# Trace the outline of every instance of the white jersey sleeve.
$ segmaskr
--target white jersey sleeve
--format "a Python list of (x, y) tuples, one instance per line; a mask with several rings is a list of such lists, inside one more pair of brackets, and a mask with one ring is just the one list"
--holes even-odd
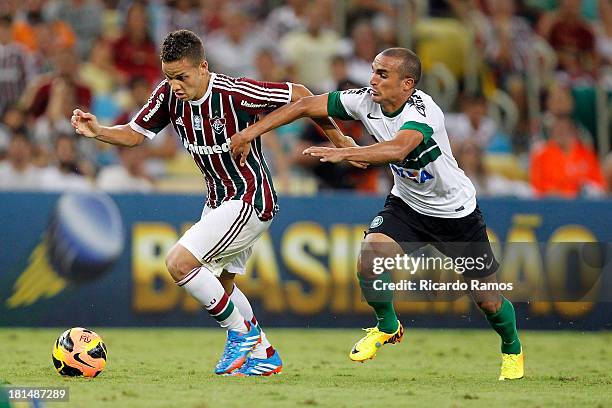
[(334, 118), (345, 120), (362, 120), (362, 116), (364, 111), (363, 107), (370, 98), (370, 88), (351, 89), (342, 91), (336, 91), (328, 93), (328, 101), (327, 105), (328, 111), (328, 115)]

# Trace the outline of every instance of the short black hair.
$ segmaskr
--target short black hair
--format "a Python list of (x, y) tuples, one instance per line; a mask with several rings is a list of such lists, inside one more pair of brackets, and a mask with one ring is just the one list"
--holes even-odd
[(160, 55), (162, 62), (170, 62), (179, 61), (184, 58), (191, 60), (196, 65), (203, 61), (205, 57), (203, 44), (200, 38), (192, 31), (183, 29), (181, 30), (173, 31), (166, 36), (162, 44)]
[(421, 75), (421, 62), (418, 56), (412, 51), (405, 48), (396, 47), (394, 48), (389, 48), (382, 51), (381, 55), (401, 59), (402, 63), (400, 65), (400, 75), (403, 77), (409, 77), (414, 79), (416, 85), (420, 81)]

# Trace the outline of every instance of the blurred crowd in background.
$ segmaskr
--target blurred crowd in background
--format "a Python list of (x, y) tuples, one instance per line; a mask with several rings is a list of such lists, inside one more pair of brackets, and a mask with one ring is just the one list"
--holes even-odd
[[(287, 1), (245, 0), (1, 0), (0, 5), (0, 189), (61, 191), (99, 188), (111, 192), (203, 192), (202, 177), (170, 128), (136, 148), (119, 148), (77, 136), (68, 122), (75, 107), (94, 113), (104, 125), (127, 123), (148, 98), (151, 90), (161, 79), (159, 45), (167, 32), (185, 27), (201, 35), (211, 70), (233, 76), (245, 76), (264, 81), (290, 81), (304, 84), (314, 93), (368, 86), (373, 58), (383, 49), (401, 45), (412, 49), (421, 57), (424, 74), (418, 87), (431, 94), (446, 113), (447, 130), (457, 162), (474, 183), (480, 196), (541, 197), (601, 197), (612, 194), (612, 157), (610, 153), (610, 121), (612, 102), (612, 0), (291, 0)], [(306, 146), (326, 144), (326, 139), (309, 120), (301, 120), (269, 133), (263, 139), (280, 194), (308, 194), (328, 190), (351, 190), (374, 194), (388, 193), (392, 181), (388, 167), (374, 167), (364, 171), (345, 165), (330, 165), (300, 154)], [(340, 122), (342, 129), (362, 144), (374, 143), (359, 122)]]

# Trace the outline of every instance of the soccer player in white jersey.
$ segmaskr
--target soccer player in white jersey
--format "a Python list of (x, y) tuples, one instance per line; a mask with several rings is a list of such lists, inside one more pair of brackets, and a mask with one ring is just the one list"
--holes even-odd
[[(153, 137), (168, 125), (172, 126), (204, 176), (208, 193), (201, 219), (185, 233), (167, 255), (166, 264), (173, 279), (202, 304), (213, 318), (228, 329), (225, 349), (215, 369), (216, 373), (248, 376), (277, 374), (282, 368), (282, 361), (258, 324), (248, 300), (233, 282), (235, 274), (243, 274), (254, 243), (269, 226), (278, 208), (271, 176), (262, 152), (260, 139), (253, 139), (243, 167), (233, 159), (230, 149), (231, 136), (258, 120), (259, 115), (312, 94), (300, 84), (260, 82), (245, 78), (234, 78), (209, 71), (202, 42), (196, 34), (186, 29), (169, 33), (161, 46), (161, 65), (165, 78), (155, 89), (147, 102), (129, 124), (110, 127), (101, 126), (93, 114), (76, 109), (70, 121), (78, 134), (116, 145), (133, 146)], [(330, 118), (315, 119), (335, 145), (348, 147), (353, 139), (345, 138)]]
[[(498, 264), (493, 255), (487, 236), (485, 222), (477, 205), (474, 186), (458, 166), (452, 154), (444, 124), (443, 113), (430, 96), (416, 88), (421, 76), (421, 65), (418, 56), (408, 49), (390, 48), (377, 55), (372, 65), (371, 87), (337, 92), (305, 98), (277, 110), (259, 122), (234, 136), (232, 146), (233, 153), (244, 162), (243, 147), (256, 137), (270, 130), (301, 117), (334, 117), (346, 120), (360, 120), (378, 143), (370, 146), (339, 148), (313, 147), (306, 149), (304, 153), (319, 157), (321, 161), (334, 163), (349, 160), (373, 164), (390, 164), (394, 177), (394, 185), (383, 208), (371, 223), (363, 242), (358, 269), (358, 278), (365, 298), (374, 310), (378, 323), (376, 327), (366, 329), (367, 334), (355, 344), (349, 355), (350, 359), (362, 362), (373, 357), (383, 344), (400, 342), (404, 330), (397, 318), (389, 291), (382, 294), (375, 289), (374, 281), (390, 279), (388, 273), (377, 275), (373, 273), (373, 258), (392, 257), (399, 252), (410, 253), (427, 243), (432, 243), (443, 253), (452, 258), (467, 257), (489, 259), (481, 268), (474, 267), (464, 271), (463, 278), (485, 283), (495, 283)], [(475, 290), (470, 293), (492, 327), (501, 337), (502, 366), (499, 380), (523, 378), (524, 370), (523, 352), (516, 328), (516, 320), (513, 305), (496, 290)]]

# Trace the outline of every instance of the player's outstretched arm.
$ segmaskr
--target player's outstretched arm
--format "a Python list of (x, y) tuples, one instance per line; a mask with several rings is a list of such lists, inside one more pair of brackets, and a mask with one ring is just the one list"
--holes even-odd
[[(344, 135), (335, 122), (331, 117), (325, 116), (323, 117), (311, 117), (312, 121), (316, 123), (323, 131), (328, 139), (337, 147), (345, 147), (358, 146), (352, 137)], [(292, 84), (292, 96), (291, 101), (295, 102), (305, 97), (314, 96), (308, 88), (300, 84)], [(327, 98), (325, 101), (327, 107)]]
[(321, 162), (329, 162), (336, 163), (345, 160), (355, 161), (373, 164), (383, 164), (400, 162), (405, 159), (408, 154), (422, 142), (424, 137), (419, 131), (413, 130), (401, 130), (395, 135), (394, 139), (368, 146), (358, 147), (338, 148), (316, 147), (311, 147), (302, 152), (311, 156), (320, 157)]
[(95, 115), (83, 111), (79, 109), (75, 109), (71, 118), (71, 123), (74, 128), (76, 133), (89, 138), (94, 138), (111, 144), (131, 147), (142, 143), (145, 136), (135, 131), (128, 124), (109, 127), (100, 125)]
[(233, 135), (231, 139), (232, 151), (234, 157), (240, 156), (240, 162), (242, 166), (246, 160), (246, 153), (249, 152), (245, 148), (250, 142), (260, 135), (303, 117), (320, 118), (324, 118), (328, 117), (327, 106), (327, 94), (322, 95), (303, 97), (294, 102), (283, 106), (270, 113), (260, 120), (241, 131)]
[[(328, 139), (337, 147), (349, 147), (358, 146), (354, 139), (352, 137), (344, 135), (335, 122), (331, 117), (311, 117), (311, 120), (321, 128)], [(314, 96), (310, 90), (303, 85), (299, 84), (292, 84), (293, 91), (292, 94), (292, 103), (302, 98), (310, 96)], [(350, 164), (358, 168), (366, 169), (369, 166), (365, 163), (357, 162), (353, 161), (349, 161)]]

